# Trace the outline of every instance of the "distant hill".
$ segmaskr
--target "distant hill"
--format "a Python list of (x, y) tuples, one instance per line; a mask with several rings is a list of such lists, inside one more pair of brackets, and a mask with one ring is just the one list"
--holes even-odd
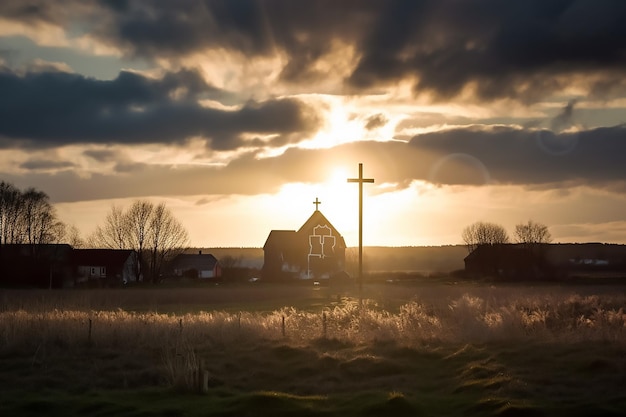
[[(433, 272), (448, 272), (464, 268), (463, 258), (467, 255), (467, 248), (462, 245), (447, 245), (449, 246), (384, 247), (380, 246), (364, 247), (364, 268), (370, 272), (422, 272), (426, 273)], [(186, 253), (192, 253), (200, 251), (213, 254), (218, 260), (223, 257), (230, 256), (241, 260), (239, 266), (261, 269), (264, 255), (262, 248), (232, 248), (222, 247), (220, 248), (199, 248), (189, 249)], [(346, 256), (346, 262), (355, 262), (358, 258), (358, 248), (352, 247), (347, 249)]]
[[(456, 271), (464, 268), (464, 259), (468, 253), (464, 245), (391, 247), (378, 246), (364, 247), (364, 271), (369, 272), (410, 272), (431, 273)], [(607, 260), (613, 265), (626, 265), (626, 245), (599, 243), (556, 243), (548, 245), (546, 255), (554, 265), (569, 265), (576, 261), (585, 262), (592, 262), (596, 260)], [(213, 254), (218, 260), (226, 256), (230, 256), (240, 260), (237, 266), (251, 268), (261, 269), (263, 265), (264, 255), (262, 248), (235, 248), (222, 247), (218, 248), (195, 248), (185, 251), (189, 253), (196, 253), (200, 251)], [(346, 263), (356, 263), (358, 258), (358, 247), (349, 247), (346, 251)]]
[[(465, 246), (461, 245), (449, 245), (445, 246), (426, 246), (404, 247), (364, 247), (363, 251), (364, 255), (364, 268), (371, 272), (420, 272), (424, 273), (441, 272), (450, 272), (464, 268), (464, 259), (467, 254), (467, 250)], [(355, 254), (359, 250), (354, 248)]]
[(226, 256), (230, 256), (240, 260), (237, 266), (244, 267), (262, 269), (264, 258), (264, 253), (262, 248), (216, 247), (218, 248), (196, 248), (188, 249), (185, 253), (197, 253), (198, 251), (202, 251), (202, 253), (209, 253), (214, 255), (219, 260)]

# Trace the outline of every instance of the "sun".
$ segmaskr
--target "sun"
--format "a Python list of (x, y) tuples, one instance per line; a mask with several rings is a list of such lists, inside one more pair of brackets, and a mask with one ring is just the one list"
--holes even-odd
[(318, 194), (317, 196), (322, 203), (320, 209), (333, 225), (344, 234), (349, 233), (358, 228), (358, 188), (348, 182), (349, 175), (347, 169), (343, 167), (337, 167), (331, 169), (325, 181), (318, 185)]

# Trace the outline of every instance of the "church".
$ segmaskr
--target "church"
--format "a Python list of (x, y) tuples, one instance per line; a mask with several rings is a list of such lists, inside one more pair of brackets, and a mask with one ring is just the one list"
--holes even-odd
[(262, 273), (263, 279), (267, 281), (283, 281), (293, 279), (320, 279), (331, 278), (344, 271), (346, 245), (344, 239), (318, 208), (320, 203), (317, 199), (314, 203), (316, 207), (314, 212), (299, 230), (272, 230), (269, 235), (263, 247), (264, 253), (264, 263)]

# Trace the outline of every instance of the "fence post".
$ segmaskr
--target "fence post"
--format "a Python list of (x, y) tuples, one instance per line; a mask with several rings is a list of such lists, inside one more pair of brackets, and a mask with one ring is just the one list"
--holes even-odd
[(92, 345), (92, 320), (90, 317), (88, 320), (88, 338), (87, 343), (90, 348)]
[(204, 363), (203, 359), (198, 360), (198, 367), (196, 371), (196, 378), (194, 379), (198, 392), (203, 392), (203, 376), (202, 378), (203, 373)]
[(205, 369), (203, 372), (203, 376), (202, 393), (208, 393), (209, 389), (208, 385), (209, 379), (209, 371)]
[(282, 331), (282, 335), (284, 338), (286, 334), (285, 325), (285, 317), (283, 314), (282, 319), (282, 328), (281, 326)]

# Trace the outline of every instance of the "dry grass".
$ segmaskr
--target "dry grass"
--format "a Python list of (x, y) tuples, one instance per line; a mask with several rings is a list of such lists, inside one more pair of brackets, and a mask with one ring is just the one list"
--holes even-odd
[[(19, 381), (20, 388), (6, 394), (6, 412), (20, 410), (26, 397), (53, 389), (55, 393), (76, 391), (82, 398), (95, 390), (173, 387), (179, 392), (197, 392), (200, 370), (209, 370), (209, 384), (217, 415), (241, 415), (242, 410), (264, 406), (270, 416), (280, 408), (302, 415), (351, 415), (348, 409), (360, 410), (353, 415), (439, 415), (503, 415), (543, 410), (548, 415), (568, 404), (569, 409), (602, 412), (606, 403), (614, 410), (626, 405), (626, 397), (621, 392), (626, 365), (623, 353), (626, 346), (626, 295), (622, 288), (501, 287), (449, 286), (440, 285), (411, 287), (369, 286), (362, 302), (351, 293), (329, 289), (241, 289), (147, 290), (84, 292), (0, 292), (0, 385)], [(103, 403), (103, 414), (120, 414)], [(187, 405), (180, 405), (182, 411), (169, 414), (191, 414)], [(133, 403), (138, 415), (145, 415), (143, 407)], [(333, 413), (324, 411), (334, 399)], [(216, 309), (206, 308), (208, 299)], [(74, 395), (67, 402), (77, 401)]]
[(388, 308), (371, 299), (335, 298), (320, 311), (287, 306), (270, 312), (229, 312), (221, 310), (180, 314), (115, 310), (97, 310), (79, 307), (95, 304), (81, 299), (86, 294), (76, 293), (79, 303), (61, 309), (56, 299), (49, 308), (44, 298), (37, 299), (32, 308), (16, 308), (5, 305), (5, 311), (0, 312), (0, 353), (29, 350), (51, 343), (69, 348), (86, 344), (100, 348), (124, 348), (131, 351), (157, 346), (168, 348), (181, 345), (200, 346), (211, 343), (225, 345), (236, 343), (283, 339), (297, 345), (306, 345), (319, 338), (329, 338), (356, 345), (388, 340), (403, 346), (417, 346), (435, 341), (447, 343), (480, 343), (504, 340), (570, 342), (597, 340), (626, 342), (626, 295), (619, 293), (612, 295), (581, 295), (574, 292), (550, 294), (521, 294), (514, 289), (508, 292), (468, 291), (447, 297), (429, 298), (415, 294), (410, 301)]

